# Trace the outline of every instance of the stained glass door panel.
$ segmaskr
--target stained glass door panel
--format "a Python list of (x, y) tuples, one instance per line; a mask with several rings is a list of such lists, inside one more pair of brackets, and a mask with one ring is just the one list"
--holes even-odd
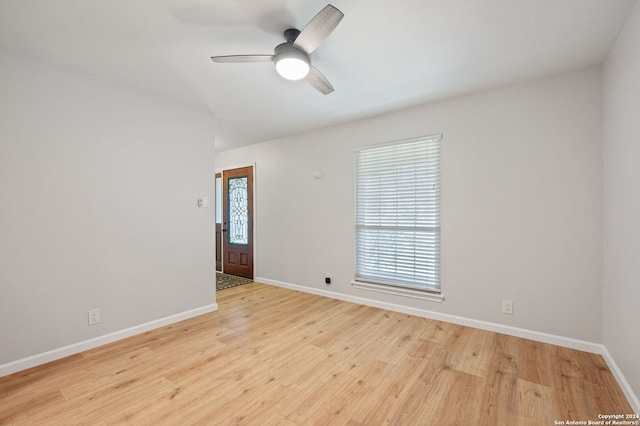
[(248, 245), (248, 176), (241, 176), (243, 177), (229, 178), (228, 183), (228, 205), (229, 210), (228, 214), (229, 218), (228, 227), (228, 240), (230, 244), (237, 244)]

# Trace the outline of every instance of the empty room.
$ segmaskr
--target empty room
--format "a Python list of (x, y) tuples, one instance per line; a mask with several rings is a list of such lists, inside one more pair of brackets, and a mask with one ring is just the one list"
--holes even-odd
[(640, 425), (640, 133), (640, 4), (635, 0), (432, 0), (387, 1), (219, 0), (94, 0), (0, 0), (0, 425), (228, 424), (283, 425)]

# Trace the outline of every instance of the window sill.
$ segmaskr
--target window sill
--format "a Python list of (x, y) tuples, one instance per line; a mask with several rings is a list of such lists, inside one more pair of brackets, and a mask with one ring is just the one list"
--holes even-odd
[(430, 301), (440, 303), (444, 301), (444, 295), (439, 294), (424, 290), (404, 288), (395, 286), (359, 281), (352, 281), (351, 284), (353, 288), (401, 296)]

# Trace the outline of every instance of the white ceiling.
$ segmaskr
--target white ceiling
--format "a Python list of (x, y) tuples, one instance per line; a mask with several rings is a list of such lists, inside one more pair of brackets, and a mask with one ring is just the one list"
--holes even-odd
[(516, 81), (544, 76), (602, 63), (636, 0), (332, 0), (332, 4), (346, 15), (338, 27), (312, 55), (313, 64), (333, 83), (336, 92), (324, 96), (305, 83), (281, 80), (271, 63), (215, 64), (209, 58), (213, 55), (246, 54), (271, 54), (275, 46), (283, 41), (282, 32), (291, 26), (301, 29), (328, 1), (323, 0), (0, 0), (0, 45), (90, 74), (210, 110), (216, 116), (217, 128), (216, 148), (220, 150), (250, 144)]

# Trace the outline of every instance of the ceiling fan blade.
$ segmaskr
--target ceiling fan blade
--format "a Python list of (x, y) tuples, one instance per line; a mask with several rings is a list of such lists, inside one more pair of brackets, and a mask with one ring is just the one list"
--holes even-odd
[(323, 94), (326, 95), (334, 91), (334, 88), (325, 76), (315, 67), (311, 66), (309, 73), (306, 78), (307, 82), (313, 87)]
[(218, 63), (239, 63), (262, 62), (269, 62), (273, 60), (273, 55), (231, 55), (227, 56), (215, 56), (211, 57), (211, 61)]
[(318, 13), (303, 29), (297, 37), (293, 45), (309, 53), (313, 52), (331, 33), (337, 26), (344, 16), (342, 12), (333, 6), (329, 4)]

